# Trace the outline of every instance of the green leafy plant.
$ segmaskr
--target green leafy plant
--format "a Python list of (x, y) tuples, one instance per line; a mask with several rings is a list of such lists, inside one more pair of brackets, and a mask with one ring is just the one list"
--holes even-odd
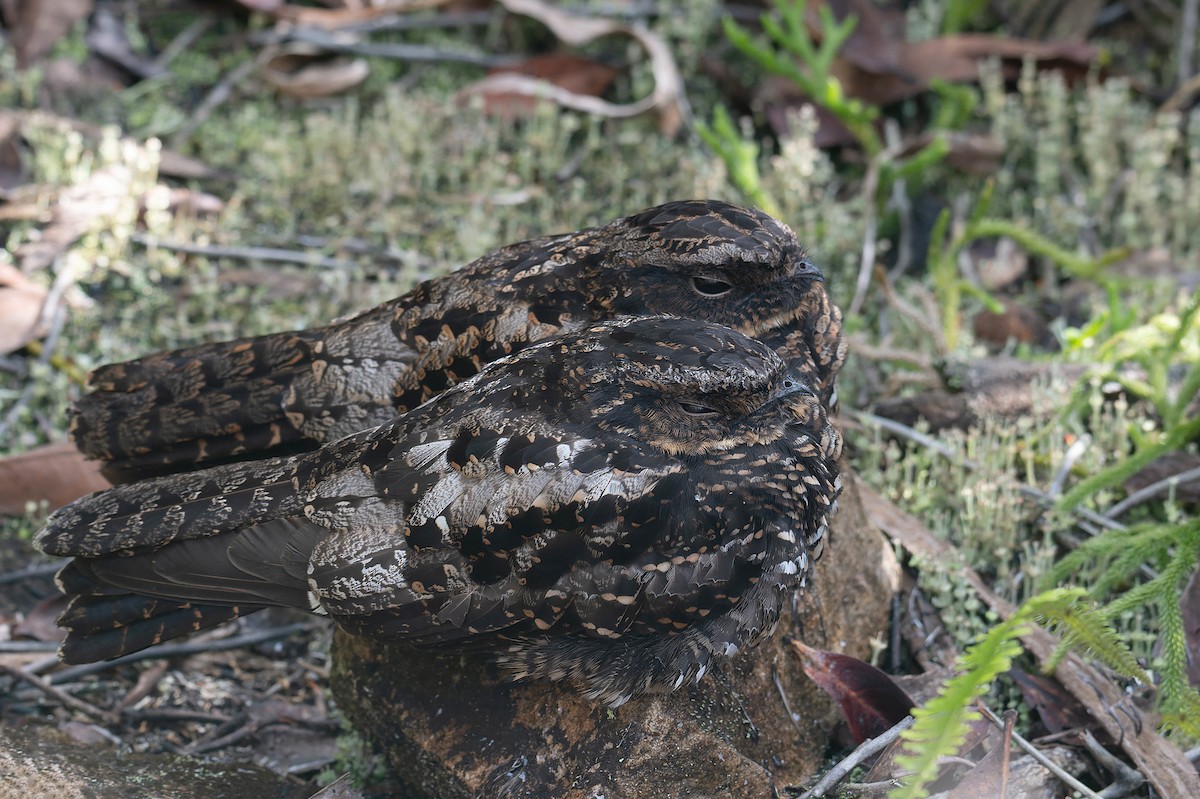
[(732, 44), (766, 70), (790, 79), (817, 104), (831, 112), (851, 133), (869, 155), (874, 157), (884, 149), (873, 124), (879, 113), (878, 109), (846, 95), (839, 80), (830, 73), (835, 56), (851, 35), (858, 19), (852, 14), (839, 23), (826, 3), (818, 9), (818, 26), (821, 33), (819, 44), (808, 31), (806, 18), (807, 0), (775, 0), (774, 7), (780, 19), (765, 13), (761, 18), (761, 23), (771, 42), (765, 45), (755, 42), (749, 32), (729, 17), (723, 19), (724, 32)]
[(771, 215), (778, 215), (778, 205), (763, 187), (758, 167), (759, 146), (752, 141), (743, 138), (727, 110), (722, 106), (717, 106), (714, 112), (714, 118), (711, 126), (701, 122), (697, 122), (697, 132), (706, 143), (725, 163), (731, 183), (735, 186), (756, 206)]
[(1024, 651), (1019, 640), (1036, 620), (1064, 632), (1067, 642), (1098, 657), (1113, 669), (1131, 678), (1148, 679), (1146, 674), (1100, 614), (1080, 606), (1085, 593), (1082, 589), (1052, 589), (1029, 599), (1007, 620), (991, 628), (979, 641), (968, 648), (959, 662), (960, 672), (948, 681), (937, 696), (913, 712), (915, 723), (901, 735), (906, 747), (896, 761), (912, 775), (889, 794), (890, 799), (921, 799), (929, 794), (928, 786), (937, 777), (940, 759), (955, 754), (965, 739), (970, 724), (982, 716), (972, 705), (987, 692), (996, 677), (1007, 670)]
[(1010, 237), (1028, 252), (1048, 259), (1077, 277), (1092, 279), (1100, 277), (1105, 266), (1129, 254), (1125, 248), (1116, 248), (1093, 259), (1062, 248), (1040, 234), (1013, 222), (986, 216), (991, 202), (994, 184), (989, 184), (982, 193), (971, 216), (956, 234), (948, 238), (950, 211), (944, 210), (935, 224), (930, 239), (928, 263), (941, 315), (941, 327), (946, 348), (951, 351), (956, 347), (961, 330), (961, 308), (964, 294), (974, 296), (995, 313), (1003, 312), (1003, 307), (980, 287), (962, 278), (959, 273), (958, 258), (963, 249), (973, 241), (985, 238)]

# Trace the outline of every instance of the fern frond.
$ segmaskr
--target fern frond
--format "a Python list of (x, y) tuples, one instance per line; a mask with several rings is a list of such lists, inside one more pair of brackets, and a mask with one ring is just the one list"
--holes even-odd
[[(1066, 648), (1076, 651), (1082, 651), (1098, 659), (1122, 675), (1150, 684), (1152, 680), (1117, 633), (1108, 623), (1108, 616), (1102, 610), (1082, 607), (1078, 602), (1065, 606), (1054, 606), (1039, 615), (1041, 621), (1060, 635)], [(1046, 663), (1046, 673), (1052, 672), (1058, 661), (1057, 656)]]
[(965, 738), (969, 724), (981, 716), (971, 705), (986, 692), (997, 675), (1009, 669), (1013, 661), (1023, 650), (1018, 638), (1028, 631), (1031, 620), (1038, 615), (1061, 614), (1080, 600), (1084, 593), (1081, 589), (1054, 589), (1029, 599), (1010, 619), (994, 627), (966, 651), (960, 662), (962, 671), (946, 683), (939, 694), (914, 712), (915, 724), (903, 733), (904, 751), (896, 758), (897, 764), (912, 774), (906, 782), (889, 794), (889, 799), (921, 799), (928, 795), (927, 785), (936, 777), (940, 759), (954, 754)]

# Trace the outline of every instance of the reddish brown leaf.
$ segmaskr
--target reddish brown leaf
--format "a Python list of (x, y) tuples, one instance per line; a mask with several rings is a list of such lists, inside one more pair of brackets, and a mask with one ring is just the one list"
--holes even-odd
[(651, 94), (637, 101), (624, 104), (611, 103), (600, 98), (567, 90), (553, 83), (529, 75), (509, 73), (493, 75), (463, 90), (459, 96), (498, 93), (515, 94), (547, 99), (565, 108), (611, 118), (628, 118), (651, 112), (657, 116), (659, 130), (666, 135), (674, 135), (683, 123), (682, 106), (683, 82), (671, 50), (661, 37), (641, 26), (633, 26), (602, 18), (588, 17), (566, 11), (542, 0), (499, 0), (500, 5), (512, 13), (531, 17), (543, 24), (565, 45), (579, 47), (605, 36), (622, 36), (634, 39), (647, 54), (655, 85)]
[(40, 334), (38, 324), (46, 294), (46, 290), (26, 277), (21, 271), (7, 264), (0, 263), (0, 354), (7, 354), (20, 348)]
[(1012, 340), (1022, 343), (1036, 345), (1048, 348), (1056, 348), (1056, 341), (1046, 320), (1035, 310), (1023, 304), (1007, 299), (1001, 301), (1004, 307), (1003, 312), (999, 313), (984, 309), (976, 313), (972, 321), (973, 332), (976, 339), (989, 344), (994, 352), (1002, 349)]
[(872, 72), (844, 59), (835, 60), (834, 72), (840, 79), (847, 94), (874, 105), (888, 105), (920, 94), (928, 89), (930, 81), (936, 78), (953, 82), (970, 82), (978, 79), (980, 66), (988, 59), (998, 58), (1009, 71), (1017, 71), (1025, 60), (1033, 60), (1040, 68), (1069, 70), (1074, 74), (1083, 76), (1094, 62), (1098, 52), (1097, 48), (1081, 43), (1067, 42), (1047, 43), (980, 34), (963, 34), (909, 43), (904, 46), (899, 59), (898, 74)]
[[(853, 14), (857, 21), (850, 36), (839, 51), (838, 56), (863, 69), (878, 74), (902, 74), (901, 57), (907, 39), (904, 12), (897, 10), (885, 9), (871, 0), (826, 0), (838, 22)], [(818, 8), (821, 2), (810, 2), (807, 7), (805, 20), (811, 34), (819, 41), (821, 37)]]
[(109, 484), (100, 474), (98, 462), (86, 460), (68, 441), (45, 446), (0, 459), (0, 515), (19, 515), (24, 513), (28, 503), (46, 501), (52, 510), (89, 493), (107, 488)]
[(790, 640), (791, 646), (799, 658), (804, 671), (812, 680), (836, 701), (855, 741), (859, 743), (883, 733), (904, 719), (911, 711), (913, 703), (906, 693), (885, 673), (867, 663), (845, 655), (812, 648), (796, 640)]
[[(491, 70), (488, 75), (509, 73), (526, 75), (543, 80), (578, 95), (600, 97), (611, 85), (620, 71), (602, 63), (569, 53), (555, 53), (528, 58), (519, 64)], [(524, 93), (515, 93), (495, 89), (483, 92), (485, 112), (506, 118), (529, 116), (537, 106), (538, 98)]]

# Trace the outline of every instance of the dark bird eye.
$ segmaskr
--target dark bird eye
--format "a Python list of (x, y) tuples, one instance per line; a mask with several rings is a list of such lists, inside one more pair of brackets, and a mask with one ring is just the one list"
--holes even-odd
[(721, 296), (729, 292), (732, 288), (731, 284), (721, 279), (701, 276), (694, 276), (692, 279), (693, 285), (696, 291), (704, 296), (715, 297)]
[(682, 402), (678, 403), (685, 413), (694, 418), (711, 418), (718, 415), (718, 411), (707, 406), (695, 403)]

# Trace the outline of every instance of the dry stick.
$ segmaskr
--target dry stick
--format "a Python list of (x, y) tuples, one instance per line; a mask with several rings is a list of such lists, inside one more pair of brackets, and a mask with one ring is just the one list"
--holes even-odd
[(1200, 22), (1200, 0), (1183, 0), (1179, 38), (1178, 61), (1178, 83), (1184, 86), (1193, 76), (1193, 57), (1197, 35), (1197, 27)]
[(110, 724), (116, 722), (113, 714), (98, 707), (75, 697), (35, 675), (18, 668), (4, 664), (0, 664), (0, 670), (15, 679), (23, 681), (33, 686), (47, 696), (52, 698), (65, 706), (89, 716), (105, 724)]
[(1134, 492), (1121, 501), (1111, 506), (1104, 515), (1115, 519), (1131, 508), (1162, 493), (1168, 492), (1173, 485), (1182, 485), (1200, 479), (1200, 467), (1196, 467), (1162, 479)]
[(320, 256), (314, 256), (300, 252), (278, 248), (201, 245), (178, 242), (161, 241), (153, 237), (148, 237), (141, 234), (134, 234), (130, 240), (149, 249), (160, 249), (192, 255), (200, 255), (212, 258), (225, 258), (290, 263), (316, 267), (348, 270), (358, 267), (355, 262)]
[[(1167, 799), (1194, 799), (1200, 795), (1200, 777), (1178, 748), (1160, 736), (1136, 708), (1129, 707), (1124, 693), (1105, 676), (1073, 653), (1068, 652), (1058, 663), (1053, 673), (1067, 690), (1073, 694), (1113, 739), (1121, 742), (1121, 746), (1161, 795)], [(937, 538), (918, 520), (883, 497), (860, 478), (855, 477), (868, 517), (875, 526), (911, 552), (939, 561), (952, 556), (953, 547)], [(956, 563), (955, 567), (986, 605), (1003, 620), (1011, 619), (1017, 608), (1007, 600), (995, 594), (976, 571), (963, 563)], [(1052, 662), (1058, 650), (1059, 640), (1044, 629), (1033, 627), (1020, 640), (1041, 665)], [(1119, 709), (1133, 722), (1133, 729), (1129, 731), (1115, 713)]]
[(906, 718), (881, 735), (863, 742), (849, 755), (833, 767), (811, 788), (801, 795), (800, 799), (813, 799), (824, 796), (856, 767), (867, 758), (879, 752), (899, 738), (902, 732), (912, 726), (915, 720), (911, 715)]
[(314, 627), (314, 621), (306, 621), (215, 640), (159, 644), (140, 651), (102, 662), (70, 667), (51, 675), (51, 682), (57, 684), (126, 664), (148, 659), (165, 658), (234, 649), (278, 639)]
[[(1072, 789), (1078, 792), (1089, 799), (1103, 799), (1102, 797), (1052, 761), (1032, 744), (1013, 729), (1008, 730), (1012, 740), (1020, 748)], [(1006, 727), (1005, 722), (986, 706), (981, 703), (977, 703), (977, 707), (1000, 731), (1005, 731)]]
[(1125, 762), (1115, 756), (1097, 741), (1090, 731), (1085, 729), (1080, 737), (1084, 745), (1089, 751), (1095, 761), (1111, 772), (1115, 781), (1098, 793), (1105, 799), (1114, 799), (1125, 796), (1146, 783), (1145, 777), (1135, 769), (1130, 768)]
[[(42, 351), (37, 362), (41, 367), (49, 364), (66, 320), (66, 305), (63, 301), (63, 295), (70, 286), (74, 284), (76, 277), (75, 270), (67, 266), (62, 266), (61, 260), (55, 259), (58, 267), (56, 277), (44, 299), (39, 318), (39, 325), (49, 323), (50, 329), (45, 339)], [(16, 401), (0, 424), (0, 440), (15, 422), (17, 417), (31, 399), (36, 381), (28, 380), (19, 395)]]
[(188, 122), (172, 135), (170, 142), (171, 149), (179, 150), (191, 137), (199, 126), (203, 124), (215, 110), (227, 101), (236, 87), (250, 76), (259, 65), (262, 53), (256, 58), (248, 59), (233, 69), (215, 85), (196, 108)]
[(20, 582), (29, 579), (48, 576), (55, 573), (68, 563), (69, 559), (64, 558), (52, 563), (35, 565), (17, 571), (0, 574), (0, 585), (16, 582)]

